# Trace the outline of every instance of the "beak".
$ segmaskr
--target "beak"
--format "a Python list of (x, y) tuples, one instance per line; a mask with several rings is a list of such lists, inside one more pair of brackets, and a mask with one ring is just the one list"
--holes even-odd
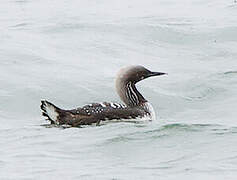
[(154, 76), (167, 75), (168, 75), (168, 73), (158, 72), (151, 72), (149, 76), (149, 77)]

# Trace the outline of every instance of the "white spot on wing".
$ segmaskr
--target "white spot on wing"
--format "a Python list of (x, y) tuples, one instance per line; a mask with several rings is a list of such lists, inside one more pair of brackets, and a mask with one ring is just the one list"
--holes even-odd
[(122, 106), (120, 104), (116, 103), (113, 103), (119, 108)]
[(110, 103), (111, 107), (116, 108), (116, 107), (114, 103)]
[(121, 104), (121, 107), (123, 108), (127, 107), (123, 104)]
[(100, 103), (102, 107), (106, 107), (106, 105), (104, 103)]

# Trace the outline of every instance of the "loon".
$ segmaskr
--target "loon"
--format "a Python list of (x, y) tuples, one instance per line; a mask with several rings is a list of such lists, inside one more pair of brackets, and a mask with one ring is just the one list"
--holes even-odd
[(116, 79), (116, 90), (119, 96), (124, 104), (118, 103), (112, 103), (106, 102), (89, 104), (75, 109), (70, 110), (66, 110), (59, 108), (50, 102), (42, 99), (41, 104), (42, 115), (46, 117), (52, 124), (61, 125), (68, 125), (74, 127), (79, 127), (82, 125), (89, 125), (94, 124), (99, 125), (101, 121), (118, 120), (140, 119), (155, 120), (155, 114), (153, 108), (149, 102), (143, 97), (137, 89), (135, 85), (138, 82), (149, 77), (164, 75), (168, 73), (160, 72), (153, 72), (140, 65), (133, 65), (121, 69), (118, 73)]

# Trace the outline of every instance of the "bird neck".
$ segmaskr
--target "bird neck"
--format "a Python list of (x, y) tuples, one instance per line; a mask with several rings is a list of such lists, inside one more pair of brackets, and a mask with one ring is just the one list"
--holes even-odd
[(134, 83), (130, 81), (128, 82), (119, 84), (119, 86), (117, 86), (117, 91), (121, 99), (127, 106), (131, 106), (132, 107), (134, 106), (138, 106), (148, 101), (141, 95), (141, 94), (137, 89)]

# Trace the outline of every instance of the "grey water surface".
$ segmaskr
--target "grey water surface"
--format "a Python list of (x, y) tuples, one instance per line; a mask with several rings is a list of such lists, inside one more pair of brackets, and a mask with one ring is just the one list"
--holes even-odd
[[(220, 0), (129, 0), (112, 1), (108, 0), (69, 0), (2, 0), (0, 6), (0, 170), (0, 180), (29, 180), (40, 179), (44, 180), (111, 179), (122, 180), (143, 179), (196, 179), (219, 180), (237, 178), (237, 3), (233, 0), (224, 1)], [(80, 128), (65, 128), (49, 127), (40, 112), (40, 99), (46, 99), (65, 109), (74, 108), (88, 103), (106, 101), (121, 102), (114, 89), (114, 80), (116, 73), (120, 68), (132, 64), (140, 64), (154, 71), (168, 72), (168, 76), (151, 78), (139, 83), (137, 87), (153, 106), (156, 112), (156, 120), (152, 122), (129, 123), (123, 122)]]

